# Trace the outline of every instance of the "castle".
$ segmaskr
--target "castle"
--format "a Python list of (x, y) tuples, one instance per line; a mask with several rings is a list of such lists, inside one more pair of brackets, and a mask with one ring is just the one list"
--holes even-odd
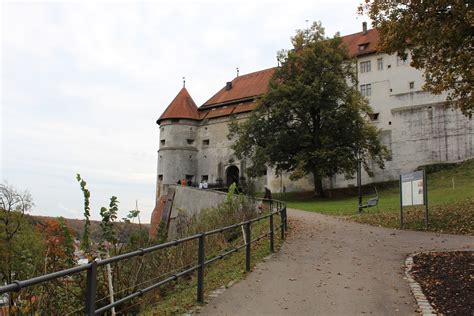
[[(390, 55), (376, 51), (380, 35), (376, 29), (368, 30), (365, 22), (362, 31), (342, 37), (343, 43), (347, 46), (350, 55), (356, 57), (357, 61), (359, 87), (361, 94), (367, 97), (375, 113), (369, 118), (382, 132), (383, 141), (392, 152), (392, 158), (383, 170), (373, 166), (374, 174), (372, 178), (363, 172), (362, 183), (378, 182), (397, 179), (400, 173), (410, 171), (419, 166), (440, 162), (452, 162), (468, 159), (474, 157), (473, 138), (473, 120), (462, 115), (460, 111), (443, 108), (446, 94), (434, 95), (422, 90), (424, 82), (422, 72), (411, 67), (409, 58), (404, 61), (396, 55)], [(204, 180), (210, 183), (218, 183), (229, 184), (246, 178), (246, 161), (237, 159), (230, 147), (232, 143), (227, 139), (228, 125), (231, 119), (244, 120), (255, 107), (257, 98), (267, 92), (269, 82), (275, 69), (271, 68), (235, 77), (201, 106), (197, 106), (184, 86), (157, 121), (160, 129), (157, 188), (157, 204), (163, 185), (174, 184), (180, 179), (187, 179), (196, 182)], [(273, 192), (285, 191), (310, 190), (314, 187), (309, 177), (293, 182), (284, 174), (280, 177), (269, 169), (266, 175), (256, 180), (259, 189), (263, 190), (264, 185), (269, 187)], [(347, 179), (341, 174), (325, 180), (324, 185), (328, 188), (334, 188), (355, 185), (355, 179)]]

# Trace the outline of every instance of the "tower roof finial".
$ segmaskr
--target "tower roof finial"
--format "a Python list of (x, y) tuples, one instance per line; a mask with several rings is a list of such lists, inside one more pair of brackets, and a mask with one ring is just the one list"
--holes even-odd
[(183, 88), (185, 88), (185, 85), (186, 81), (184, 76), (182, 77), (183, 81)]
[(239, 76), (239, 67), (236, 68), (237, 76), (238, 78)]

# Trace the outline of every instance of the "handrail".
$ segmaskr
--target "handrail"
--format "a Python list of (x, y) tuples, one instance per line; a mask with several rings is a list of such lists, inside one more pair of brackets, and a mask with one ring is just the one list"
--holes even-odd
[[(286, 203), (278, 200), (273, 200), (255, 199), (270, 203), (270, 213), (245, 221), (224, 227), (155, 245), (147, 248), (141, 248), (137, 250), (98, 261), (92, 261), (86, 264), (51, 273), (21, 281), (15, 281), (10, 284), (0, 287), (0, 294), (17, 291), (24, 288), (85, 271), (87, 271), (87, 278), (85, 304), (85, 313), (88, 315), (99, 315), (127, 301), (140, 296), (147, 292), (157, 288), (178, 278), (198, 270), (197, 302), (204, 302), (204, 270), (205, 266), (225, 257), (246, 247), (246, 270), (250, 272), (250, 266), (251, 244), (268, 236), (270, 237), (270, 251), (274, 253), (274, 230), (280, 230), (282, 240), (285, 240), (285, 232), (287, 229), (287, 216)], [(198, 255), (198, 260), (197, 264), (145, 288), (141, 289), (96, 310), (95, 305), (96, 301), (97, 279), (97, 267), (135, 257), (140, 256), (163, 249), (173, 247), (188, 241), (199, 240)], [(224, 252), (213, 257), (207, 260), (205, 258), (205, 237), (233, 229), (244, 226), (245, 240), (244, 244), (236, 247), (229, 248)], [(264, 234), (254, 239), (251, 239), (251, 224), (269, 218), (270, 229)], [(273, 215), (280, 215), (281, 219), (280, 227), (273, 227)], [(274, 204), (277, 208), (274, 212)]]

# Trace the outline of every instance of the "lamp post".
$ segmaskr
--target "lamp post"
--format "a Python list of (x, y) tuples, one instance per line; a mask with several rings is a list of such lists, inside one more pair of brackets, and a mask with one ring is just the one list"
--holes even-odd
[(357, 157), (357, 176), (358, 194), (358, 212), (361, 213), (362, 211), (362, 198), (361, 179), (361, 171), (362, 173), (361, 166), (362, 162), (360, 154), (360, 152), (358, 152)]

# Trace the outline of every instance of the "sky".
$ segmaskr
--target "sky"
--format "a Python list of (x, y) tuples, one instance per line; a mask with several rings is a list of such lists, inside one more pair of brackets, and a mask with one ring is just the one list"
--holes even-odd
[(108, 205), (111, 196), (118, 196), (121, 219), (138, 205), (142, 222), (149, 222), (155, 201), (158, 141), (159, 131), (156, 121), (182, 87), (182, 76), (186, 77), (186, 87), (199, 107), (236, 75), (236, 66), (244, 74), (275, 66), (277, 50), (291, 48), (290, 39), (296, 30), (308, 27), (314, 21), (321, 21), (329, 37), (338, 32), (344, 35), (361, 31), (363, 21), (368, 21), (367, 17), (357, 15), (358, 0), (209, 1), (2, 1), (0, 5), (1, 14), (0, 85), (0, 181), (12, 185), (19, 191), (30, 191), (35, 204), (30, 214), (74, 218), (83, 218), (83, 196), (75, 177), (80, 172), (91, 192), (91, 218), (100, 219), (99, 208)]

